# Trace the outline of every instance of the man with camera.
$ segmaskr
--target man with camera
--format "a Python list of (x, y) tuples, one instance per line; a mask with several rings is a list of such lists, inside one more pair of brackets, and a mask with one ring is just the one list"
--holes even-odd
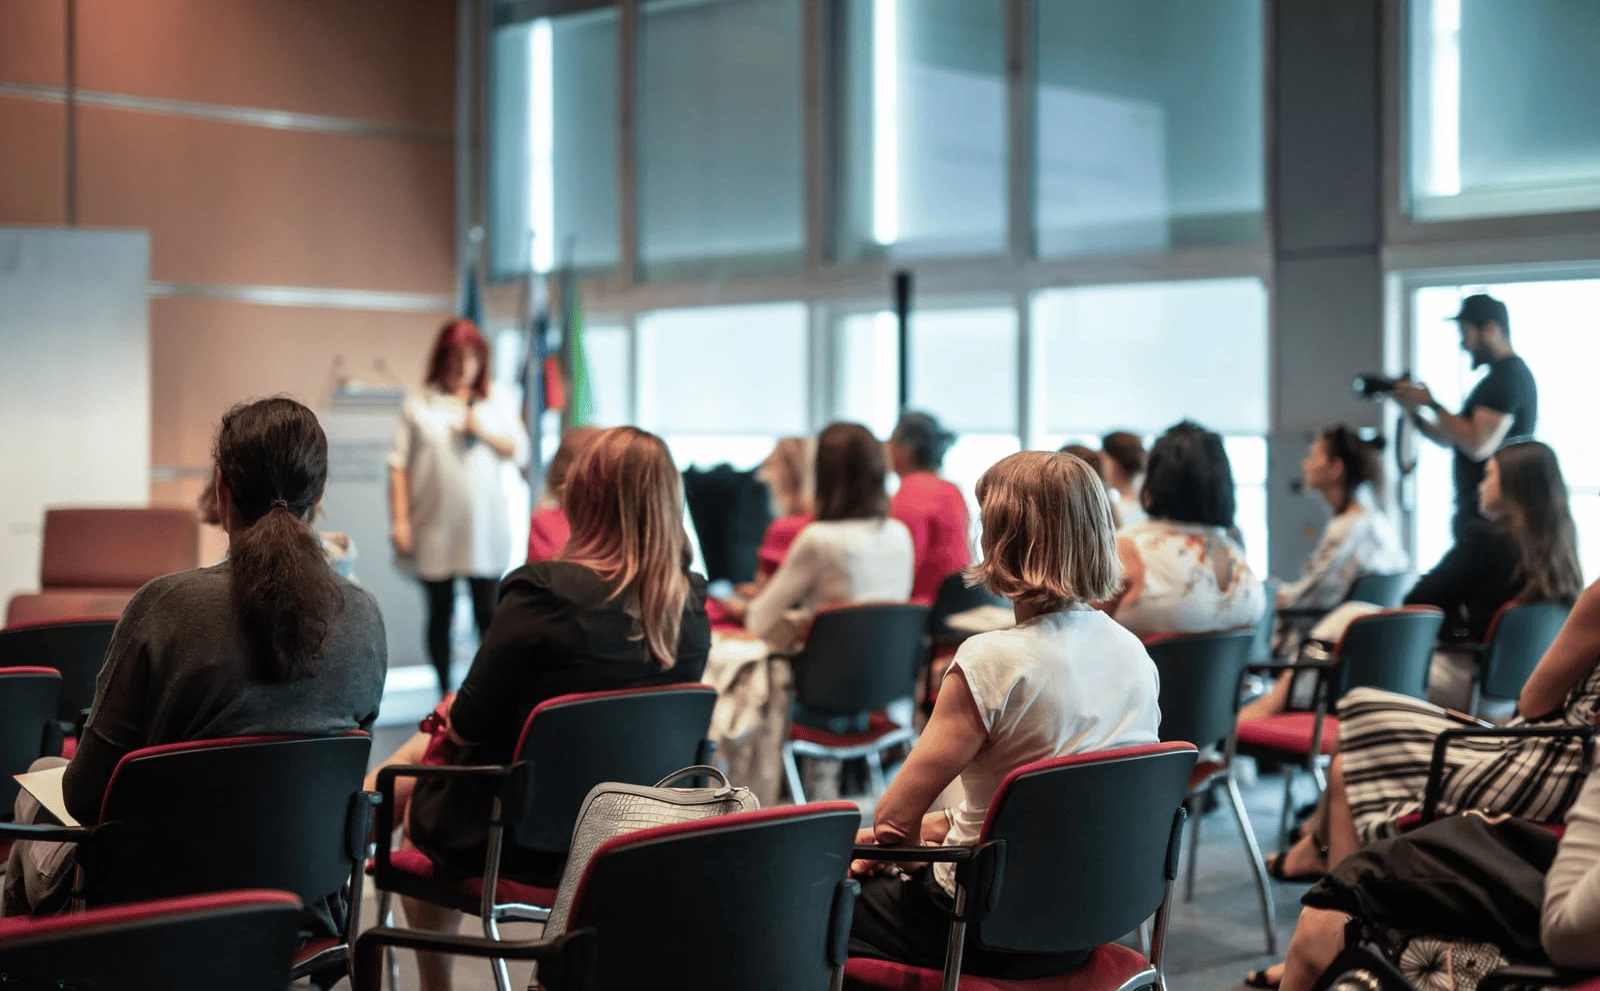
[(1393, 396), (1420, 432), (1436, 443), (1454, 450), (1454, 481), (1456, 501), (1453, 532), (1458, 541), (1469, 524), (1482, 518), (1477, 491), (1485, 471), (1484, 462), (1509, 438), (1531, 436), (1537, 423), (1537, 387), (1527, 364), (1510, 348), (1508, 311), (1504, 303), (1484, 293), (1465, 298), (1454, 320), (1459, 326), (1462, 348), (1472, 356), (1474, 370), (1487, 364), (1489, 371), (1468, 394), (1460, 414), (1450, 414), (1439, 405), (1426, 385), (1404, 378), (1394, 383)]

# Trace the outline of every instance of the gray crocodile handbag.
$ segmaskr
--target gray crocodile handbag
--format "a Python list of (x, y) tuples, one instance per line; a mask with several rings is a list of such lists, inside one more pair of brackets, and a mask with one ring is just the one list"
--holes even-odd
[[(748, 788), (733, 786), (724, 773), (713, 766), (697, 765), (673, 773), (653, 787), (611, 783), (597, 784), (586, 797), (578, 815), (569, 854), (543, 938), (549, 939), (564, 933), (575, 893), (590, 860), (603, 843), (617, 836), (644, 829), (711, 818), (760, 808), (758, 801)], [(712, 787), (690, 788), (669, 787), (674, 783), (693, 776), (713, 779)]]

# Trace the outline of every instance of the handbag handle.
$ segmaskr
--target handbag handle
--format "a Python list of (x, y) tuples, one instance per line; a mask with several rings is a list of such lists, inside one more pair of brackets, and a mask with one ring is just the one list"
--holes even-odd
[(670, 774), (659, 782), (655, 787), (660, 788), (670, 787), (673, 783), (689, 777), (711, 777), (720, 782), (719, 791), (732, 791), (734, 787), (723, 771), (716, 767), (709, 765), (693, 765), (679, 770)]

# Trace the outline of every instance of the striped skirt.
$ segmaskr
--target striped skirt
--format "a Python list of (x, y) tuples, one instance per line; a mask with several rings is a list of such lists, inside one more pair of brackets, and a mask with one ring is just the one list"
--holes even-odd
[[(1358, 836), (1366, 844), (1395, 834), (1396, 820), (1421, 810), (1435, 740), (1442, 731), (1462, 725), (1439, 707), (1404, 695), (1360, 687), (1349, 692), (1339, 703), (1339, 751), (1348, 798)], [(1438, 813), (1443, 816), (1467, 809), (1506, 813), (1540, 823), (1559, 823), (1576, 798), (1588, 770), (1586, 748), (1577, 740), (1532, 738), (1467, 738), (1450, 744)], [(1552, 722), (1557, 726), (1567, 721), (1559, 715)], [(1510, 725), (1524, 724), (1520, 717)]]

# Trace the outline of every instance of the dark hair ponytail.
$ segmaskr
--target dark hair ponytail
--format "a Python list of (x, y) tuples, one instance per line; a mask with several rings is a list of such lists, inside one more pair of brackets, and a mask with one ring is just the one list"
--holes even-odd
[(1386, 444), (1381, 435), (1369, 440), (1363, 439), (1358, 432), (1340, 423), (1322, 432), (1321, 437), (1327, 455), (1339, 461), (1344, 467), (1343, 500), (1337, 511), (1344, 512), (1355, 499), (1361, 485), (1370, 485), (1375, 496), (1382, 497), (1382, 452)]
[(282, 683), (313, 675), (333, 620), (343, 605), (343, 595), (316, 536), (307, 525), (312, 509), (322, 494), (327, 476), (327, 438), (313, 413), (299, 402), (281, 397), (236, 406), (222, 417), (214, 459), (230, 499), (230, 561), (234, 604), (244, 642), (263, 680)]

